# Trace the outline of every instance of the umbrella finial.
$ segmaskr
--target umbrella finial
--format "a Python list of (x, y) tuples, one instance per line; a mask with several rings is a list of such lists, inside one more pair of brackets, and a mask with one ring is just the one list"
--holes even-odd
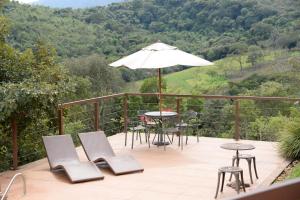
[(161, 39), (160, 41), (158, 38), (157, 43), (161, 43)]

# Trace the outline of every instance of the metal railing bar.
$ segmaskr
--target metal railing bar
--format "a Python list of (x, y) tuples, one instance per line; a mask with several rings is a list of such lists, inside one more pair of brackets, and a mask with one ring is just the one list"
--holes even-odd
[(26, 188), (26, 181), (24, 175), (20, 173), (16, 173), (18, 174), (15, 174), (9, 183), (5, 190), (3, 194), (0, 195), (4, 195), (1, 198), (1, 200), (3, 200), (7, 198), (7, 194), (9, 191), (12, 185), (17, 177), (21, 177), (23, 182), (23, 194), (25, 197), (27, 189)]
[(65, 103), (60, 104), (59, 103), (58, 108), (67, 108), (73, 105), (78, 105), (83, 104), (94, 103), (98, 101), (112, 98), (119, 97), (124, 95), (124, 93), (118, 93), (120, 94), (106, 95), (108, 96), (97, 97), (89, 99), (81, 100)]

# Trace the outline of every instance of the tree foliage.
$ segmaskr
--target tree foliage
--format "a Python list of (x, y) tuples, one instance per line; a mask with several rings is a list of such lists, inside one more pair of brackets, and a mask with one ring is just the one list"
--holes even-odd
[(108, 64), (104, 58), (98, 55), (93, 55), (89, 56), (70, 59), (64, 62), (66, 66), (71, 73), (77, 77), (86, 78), (90, 82), (91, 86), (89, 89), (90, 94), (94, 96), (100, 96), (112, 93), (116, 93), (119, 92), (123, 82), (118, 71), (108, 66)]
[[(143, 83), (140, 88), (140, 92), (143, 93), (159, 93), (159, 88), (158, 79), (157, 77), (153, 77), (144, 80)], [(152, 96), (148, 97), (143, 97), (143, 101), (146, 103), (158, 103), (159, 99), (159, 98), (155, 96)], [(162, 91), (165, 91), (166, 89), (166, 82), (162, 77), (162, 84), (161, 82)]]
[[(41, 39), (50, 43), (57, 49), (58, 56), (62, 58), (78, 57), (96, 54), (104, 55), (108, 63), (137, 50), (158, 40), (171, 44), (197, 55), (201, 55), (210, 60), (220, 59), (238, 52), (241, 46), (257, 45), (263, 48), (273, 47), (280, 48), (296, 48), (299, 42), (299, 24), (298, 5), (296, 1), (289, 0), (284, 7), (261, 0), (228, 0), (224, 1), (214, 0), (165, 1), (157, 0), (135, 0), (111, 5), (105, 7), (98, 7), (86, 9), (54, 9), (38, 6), (21, 5), (15, 2), (8, 3), (3, 12), (12, 22), (12, 31), (8, 38), (10, 43), (15, 47), (22, 50), (33, 47), (37, 40)], [(143, 79), (147, 73), (130, 73), (126, 70), (122, 70), (122, 76), (126, 81), (139, 79)]]
[(252, 63), (250, 64), (254, 67), (256, 63), (260, 62), (259, 61), (262, 57), (263, 56), (261, 48), (257, 46), (252, 45), (252, 47), (251, 45), (248, 49), (249, 53), (247, 60), (247, 62)]
[[(22, 52), (12, 47), (5, 41), (5, 37), (8, 31), (5, 19), (1, 17), (1, 24), (0, 35), (2, 38), (0, 42), (0, 113), (0, 131), (1, 135), (0, 146), (0, 159), (5, 161), (4, 165), (8, 166), (11, 159), (10, 152), (11, 147), (10, 136), (11, 135), (10, 124), (13, 119), (17, 121), (19, 136), (21, 154), (32, 151), (39, 151), (39, 155), (36, 156), (42, 155), (41, 150), (41, 137), (33, 132), (34, 129), (45, 130), (49, 130), (56, 125), (56, 121), (54, 117), (56, 114), (56, 108), (61, 99), (66, 96), (73, 88), (67, 76), (67, 72), (56, 62), (56, 56), (55, 51), (52, 47), (39, 41), (32, 49), (28, 49)], [(25, 162), (33, 158), (27, 157), (21, 159), (21, 163)]]

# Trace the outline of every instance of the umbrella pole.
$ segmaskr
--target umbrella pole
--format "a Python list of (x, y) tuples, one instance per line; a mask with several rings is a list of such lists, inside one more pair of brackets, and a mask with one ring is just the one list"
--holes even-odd
[(162, 95), (161, 79), (161, 70), (162, 69), (158, 68), (158, 81), (159, 97), (159, 106), (160, 116), (159, 125), (160, 129), (158, 137), (158, 143), (164, 144), (163, 134), (162, 127), (162, 97), (161, 93)]
[(161, 70), (162, 69), (158, 68), (158, 81), (159, 95), (159, 106), (160, 114), (161, 116), (162, 108), (162, 94), (161, 96), (162, 92), (162, 87), (161, 74)]

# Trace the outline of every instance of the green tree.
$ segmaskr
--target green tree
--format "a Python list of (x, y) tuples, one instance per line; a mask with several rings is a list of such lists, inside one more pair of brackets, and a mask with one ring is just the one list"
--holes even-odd
[[(158, 81), (157, 77), (154, 77), (146, 79), (143, 81), (143, 83), (140, 88), (140, 92), (143, 93), (157, 93), (159, 91), (158, 88)], [(166, 82), (162, 77), (162, 90), (165, 90), (166, 88)]]
[(66, 67), (69, 69), (71, 73), (79, 77), (86, 78), (90, 81), (91, 87), (86, 89), (90, 90), (90, 94), (97, 96), (105, 95), (107, 94), (119, 92), (123, 82), (120, 75), (118, 70), (108, 66), (107, 62), (104, 58), (99, 55), (94, 54), (94, 55), (77, 58), (70, 59), (65, 62)]
[(234, 55), (234, 60), (235, 60), (239, 63), (240, 69), (241, 72), (243, 70), (244, 62), (245, 53), (247, 52), (247, 45), (244, 43), (238, 43), (234, 45), (233, 46), (232, 48), (234, 49), (232, 54)]
[(300, 71), (300, 58), (298, 57), (294, 57), (290, 58), (288, 62), (289, 62), (289, 63), (293, 68), (295, 71)]
[(249, 54), (248, 55), (247, 62), (250, 63), (251, 63), (252, 67), (254, 67), (258, 61), (262, 58), (263, 54), (261, 48), (257, 46), (250, 46), (248, 49)]
[[(159, 92), (158, 87), (158, 82), (157, 77), (153, 77), (144, 80), (143, 83), (140, 88), (140, 92), (143, 93), (157, 93)], [(146, 103), (158, 103), (158, 97), (144, 97), (143, 100)], [(166, 90), (166, 82), (162, 77), (162, 91)]]
[[(40, 42), (37, 43), (34, 49), (28, 49), (22, 53), (12, 47), (5, 41), (5, 37), (8, 32), (5, 19), (1, 17), (1, 26), (0, 33), (1, 37), (0, 44), (0, 109), (1, 114), (0, 119), (0, 131), (1, 135), (0, 146), (0, 160), (7, 161), (4, 165), (8, 167), (11, 157), (11, 145), (10, 141), (11, 131), (10, 126), (12, 118), (17, 121), (19, 135), (20, 155), (20, 163), (25, 163), (44, 155), (42, 150), (41, 141), (41, 132), (37, 132), (37, 130), (55, 133), (55, 128), (57, 121), (55, 118), (56, 114), (56, 110), (58, 103), (74, 89), (72, 84), (67, 76), (67, 72), (61, 66), (57, 64), (55, 51), (52, 47)], [(26, 155), (31, 151), (31, 156), (21, 156)], [(0, 170), (5, 169), (1, 164)]]
[(249, 123), (245, 131), (244, 131), (247, 135), (246, 139), (253, 139), (263, 141), (277, 141), (280, 135), (280, 132), (283, 131), (285, 124), (289, 122), (289, 118), (286, 117), (281, 115), (279, 115), (275, 117), (271, 117), (261, 116), (256, 118), (255, 121), (249, 122)]
[(299, 33), (286, 33), (288, 34), (284, 34), (280, 35), (276, 42), (279, 47), (291, 49), (297, 46), (297, 43), (299, 43)]
[(251, 29), (251, 31), (250, 29), (252, 35), (254, 36), (256, 41), (264, 40), (269, 39), (272, 33), (274, 28), (273, 27), (272, 25), (261, 22), (254, 24)]

